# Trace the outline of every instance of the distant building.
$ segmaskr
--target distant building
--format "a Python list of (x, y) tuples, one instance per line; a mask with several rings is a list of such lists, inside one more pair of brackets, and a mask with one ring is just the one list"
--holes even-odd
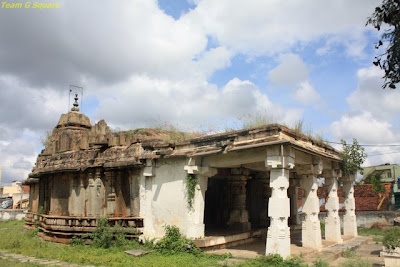
[(400, 166), (397, 164), (390, 164), (388, 163), (384, 164), (375, 166), (371, 166), (363, 168), (363, 181), (369, 180), (372, 176), (379, 177), (382, 183), (392, 183), (392, 189), (391, 202), (394, 206), (395, 209), (400, 209)]
[(29, 186), (25, 185), (24, 184), (23, 186), (21, 181), (14, 181), (9, 185), (4, 185), (0, 187), (0, 202), (7, 199), (12, 199), (13, 203), (12, 209), (13, 208), (14, 209), (19, 208), (20, 204), (18, 203), (25, 202), (23, 201), (29, 199)]

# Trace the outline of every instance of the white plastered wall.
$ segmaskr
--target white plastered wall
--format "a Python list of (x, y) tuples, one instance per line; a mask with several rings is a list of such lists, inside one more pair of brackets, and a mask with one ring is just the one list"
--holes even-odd
[(187, 173), (184, 169), (187, 160), (184, 158), (174, 158), (170, 159), (160, 159), (152, 162), (152, 176), (146, 176), (142, 174), (140, 178), (140, 188), (141, 204), (140, 211), (141, 215), (144, 219), (144, 236), (147, 238), (159, 238), (165, 235), (164, 225), (174, 225), (178, 227), (183, 235), (185, 236), (189, 225), (188, 216), (188, 207), (186, 193), (186, 177)]

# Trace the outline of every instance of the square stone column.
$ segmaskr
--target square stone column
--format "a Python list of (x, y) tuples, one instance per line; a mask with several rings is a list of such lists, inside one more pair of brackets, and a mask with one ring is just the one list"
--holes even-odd
[(147, 159), (145, 167), (141, 170), (140, 179), (144, 188), (142, 188), (143, 192), (143, 201), (141, 201), (141, 215), (144, 219), (143, 235), (147, 237), (155, 237), (155, 231), (152, 204), (153, 196), (154, 198), (155, 189), (153, 189), (154, 185), (155, 173), (155, 163), (152, 159)]
[(317, 175), (320, 175), (322, 172), (322, 161), (317, 158), (313, 158), (312, 163), (313, 164), (309, 164), (298, 166), (297, 171), (301, 178), (300, 182), (301, 186), (304, 190), (303, 206), (302, 211), (305, 215), (302, 224), (302, 246), (318, 250), (322, 249), (322, 241), (320, 223), (318, 215), (320, 210), (319, 199), (317, 193), (318, 188), (317, 179)]
[(184, 168), (188, 175), (195, 175), (197, 180), (197, 184), (195, 190), (195, 196), (194, 196), (192, 209), (189, 209), (188, 214), (188, 224), (186, 233), (186, 237), (191, 238), (197, 238), (204, 237), (205, 229), (204, 219), (205, 197), (205, 193), (207, 189), (208, 183), (208, 178), (215, 175), (217, 173), (217, 169), (206, 167), (199, 166), (195, 165), (185, 165)]
[(342, 179), (343, 183), (344, 203), (345, 213), (343, 219), (344, 235), (347, 236), (354, 237), (358, 236), (357, 228), (357, 224), (355, 211), (355, 207), (354, 188), (353, 183), (355, 179), (355, 175), (353, 175), (349, 177), (345, 177)]
[(301, 224), (300, 217), (298, 214), (298, 192), (299, 180), (297, 179), (291, 179), (290, 181), (290, 185), (288, 190), (291, 204), (290, 205), (291, 207), (290, 224), (293, 225), (299, 225)]
[(325, 208), (327, 212), (327, 216), (325, 219), (325, 240), (340, 243), (344, 242), (341, 237), (341, 230), (339, 212), (339, 198), (337, 193), (338, 189), (338, 184), (337, 175), (334, 170), (332, 170), (333, 174), (330, 176), (325, 174), (325, 183), (327, 187), (328, 194), (328, 198), (326, 203)]
[(236, 175), (230, 176), (228, 181), (231, 187), (232, 195), (232, 209), (230, 213), (230, 216), (227, 223), (228, 227), (232, 229), (236, 229), (244, 231), (247, 231), (251, 229), (251, 224), (249, 221), (249, 215), (248, 211), (246, 207), (246, 199), (247, 195), (246, 192), (246, 188), (247, 180), (250, 178), (248, 170), (236, 169), (232, 169), (232, 172), (236, 172)]
[(272, 189), (272, 193), (269, 201), (268, 210), (268, 214), (270, 218), (270, 226), (268, 227), (266, 243), (266, 255), (271, 254), (278, 254), (285, 258), (290, 257), (290, 229), (288, 226), (288, 219), (290, 215), (290, 201), (287, 190), (289, 186), (289, 169), (294, 168), (294, 152), (289, 146), (277, 145), (267, 149), (267, 157), (265, 163), (266, 167), (270, 170), (270, 186)]

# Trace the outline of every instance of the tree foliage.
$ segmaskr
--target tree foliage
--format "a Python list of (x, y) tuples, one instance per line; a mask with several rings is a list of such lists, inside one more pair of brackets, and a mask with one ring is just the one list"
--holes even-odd
[(350, 146), (344, 140), (340, 140), (343, 147), (342, 149), (343, 149), (341, 154), (342, 158), (341, 168), (344, 175), (353, 175), (362, 170), (361, 166), (367, 156), (365, 152), (364, 153), (364, 148), (360, 146), (355, 138), (354, 137), (353, 142)]
[(390, 27), (384, 31), (379, 41), (374, 48), (378, 49), (382, 46), (388, 44), (385, 52), (375, 57), (373, 64), (380, 67), (385, 73), (383, 77), (385, 80), (382, 88), (386, 88), (388, 86), (391, 90), (396, 88), (396, 84), (400, 82), (400, 0), (383, 0), (382, 4), (376, 8), (374, 13), (368, 19), (366, 25), (371, 24), (380, 32), (383, 23)]

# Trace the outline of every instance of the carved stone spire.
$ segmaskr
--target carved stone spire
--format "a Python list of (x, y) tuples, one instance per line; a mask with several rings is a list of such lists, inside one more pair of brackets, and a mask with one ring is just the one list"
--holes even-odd
[(73, 108), (72, 106), (71, 111), (79, 111), (78, 96), (78, 94), (75, 94), (75, 102), (73, 104)]

